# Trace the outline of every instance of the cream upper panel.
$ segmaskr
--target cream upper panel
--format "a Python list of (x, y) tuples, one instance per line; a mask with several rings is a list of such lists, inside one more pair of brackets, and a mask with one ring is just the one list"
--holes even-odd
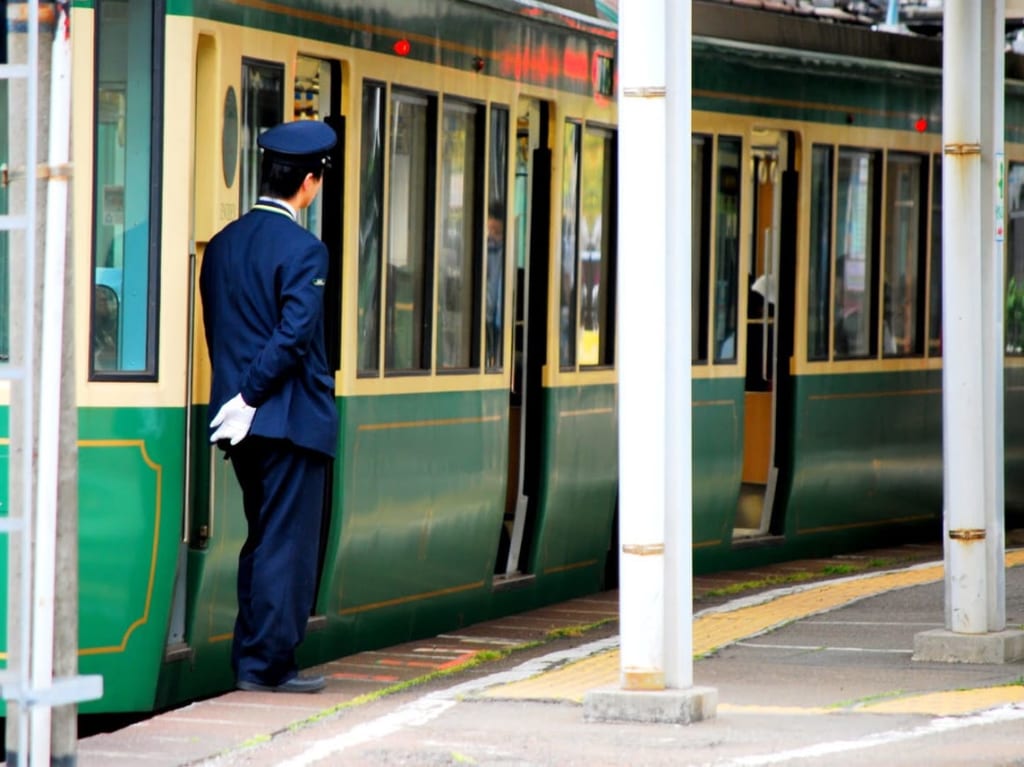
[[(285, 103), (292, 99), (295, 57), (302, 55), (340, 62), (343, 81), (339, 109), (348, 119), (344, 220), (358, 222), (358, 181), (359, 111), (362, 82), (372, 80), (513, 108), (521, 93), (519, 86), (478, 73), (446, 70), (384, 54), (339, 48), (323, 43), (178, 16), (166, 17), (165, 71), (178, 73), (164, 79), (163, 130), (161, 243), (158, 306), (158, 380), (150, 382), (89, 382), (89, 315), (91, 304), (93, 189), (93, 91), (95, 15), (91, 9), (75, 9), (74, 73), (87, 73), (74, 81), (76, 107), (73, 125), (73, 153), (78, 163), (73, 191), (73, 245), (77, 282), (74, 296), (77, 315), (75, 338), (77, 395), (82, 406), (182, 406), (190, 396), (197, 402), (205, 401), (208, 390), (208, 364), (201, 340), (202, 316), (189, 326), (189, 306), (197, 308), (190, 252), (200, 256), (210, 236), (239, 215), (237, 181), (228, 189), (221, 172), (222, 101), (229, 85), (241, 94), (241, 60), (246, 57), (284, 64)], [(510, 371), (498, 374), (395, 377), (371, 382), (339, 373), (337, 391), (348, 394), (508, 387)], [(343, 248), (344, 318), (343, 370), (350, 370), (355, 328), (354, 314), (357, 267), (357, 227), (345, 226)], [(563, 98), (551, 90), (531, 89), (530, 96), (558, 101), (560, 120), (566, 115), (601, 124), (615, 123), (614, 104), (576, 97)], [(213, 82), (196, 83), (196, 61), (201, 56), (212, 57), (214, 64), (203, 74), (212, 74)], [(185, 381), (191, 358), (194, 362), (193, 387)], [(191, 333), (196, 333), (195, 353), (190, 353)], [(204, 165), (212, 155), (215, 172)], [(209, 96), (214, 101), (207, 105), (196, 104)]]

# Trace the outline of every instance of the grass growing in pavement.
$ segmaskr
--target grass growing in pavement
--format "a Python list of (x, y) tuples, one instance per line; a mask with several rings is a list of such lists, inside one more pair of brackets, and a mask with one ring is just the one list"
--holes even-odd
[(618, 619), (614, 617), (610, 617), (595, 621), (591, 623), (555, 629), (550, 631), (546, 635), (546, 640), (550, 641), (561, 638), (577, 638), (594, 629), (617, 621)]
[(828, 705), (827, 708), (834, 709), (843, 709), (860, 707), (877, 703), (887, 700), (895, 699), (905, 696), (905, 690), (894, 690), (850, 700), (841, 701)]
[(856, 566), (848, 564), (843, 565), (828, 565), (823, 568), (822, 572), (827, 575), (845, 575), (854, 573), (862, 569)]
[(874, 558), (862, 564), (854, 563), (831, 565), (826, 565), (820, 570), (810, 570), (788, 573), (780, 575), (770, 575), (760, 579), (739, 582), (705, 592), (696, 598), (731, 596), (754, 590), (815, 580), (826, 576), (849, 575), (877, 569), (889, 568), (902, 561), (890, 558)]

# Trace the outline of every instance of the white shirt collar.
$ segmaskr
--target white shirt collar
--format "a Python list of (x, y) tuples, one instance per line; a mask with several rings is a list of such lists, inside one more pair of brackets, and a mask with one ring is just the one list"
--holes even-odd
[(283, 200), (266, 196), (260, 196), (257, 201), (257, 203), (270, 203), (284, 208), (289, 214), (293, 220), (297, 220), (297, 212), (290, 204)]

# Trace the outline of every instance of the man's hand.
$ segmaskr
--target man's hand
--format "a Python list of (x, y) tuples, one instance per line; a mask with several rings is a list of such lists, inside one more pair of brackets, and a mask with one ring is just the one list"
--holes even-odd
[(223, 405), (210, 423), (210, 427), (214, 430), (210, 437), (210, 442), (214, 443), (224, 439), (229, 439), (232, 446), (238, 444), (248, 433), (257, 409), (246, 404), (240, 392)]

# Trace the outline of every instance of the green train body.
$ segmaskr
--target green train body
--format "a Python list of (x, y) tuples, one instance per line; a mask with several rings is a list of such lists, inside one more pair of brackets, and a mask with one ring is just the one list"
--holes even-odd
[[(245, 208), (253, 191), (254, 133), (274, 119), (328, 119), (342, 137), (312, 227), (327, 241), (333, 264), (326, 308), (328, 341), (335, 366), (340, 433), (324, 515), (318, 595), (299, 659), (309, 665), (615, 586), (617, 558), (617, 387), (614, 270), (644, 263), (616, 228), (615, 27), (593, 2), (532, 3), (509, 0), (386, 2), (203, 0), (75, 1), (75, 259), (78, 278), (78, 356), (79, 672), (104, 676), (104, 698), (81, 705), (82, 713), (154, 710), (231, 689), (230, 642), (235, 616), (235, 570), (246, 527), (231, 467), (207, 443), (209, 369), (194, 278), (208, 238)], [(852, 146), (858, 161), (918, 169), (925, 192), (941, 146), (941, 75), (935, 41), (902, 39), (821, 22), (698, 2), (694, 3), (693, 88), (696, 219), (694, 247), (693, 564), (699, 573), (855, 548), (939, 528), (942, 512), (941, 333), (935, 345), (924, 298), (913, 353), (885, 352), (881, 301), (874, 306), (866, 353), (843, 357), (832, 331), (811, 316), (812, 166), (840, 171)], [(506, 210), (500, 342), (485, 332), (485, 213), (496, 200)], [(755, 318), (744, 279), (756, 277), (763, 207), (779, 255), (777, 310)], [(1007, 356), (1007, 502), (1019, 505), (1023, 438), (1016, 423), (1024, 366)], [(1007, 88), (1007, 163), (1024, 162), (1021, 84), (1011, 78)], [(100, 294), (116, 304), (116, 341), (99, 340)], [(755, 343), (756, 324), (778, 329), (769, 345)], [(445, 270), (463, 252), (473, 277)], [(917, 201), (928, 234), (935, 199)], [(932, 262), (931, 239), (919, 250), (925, 276)], [(864, 250), (879, 265), (884, 235)], [(417, 236), (426, 246), (394, 255)], [(452, 245), (458, 227), (473, 243)], [(9, 435), (4, 405), (0, 434)]]

